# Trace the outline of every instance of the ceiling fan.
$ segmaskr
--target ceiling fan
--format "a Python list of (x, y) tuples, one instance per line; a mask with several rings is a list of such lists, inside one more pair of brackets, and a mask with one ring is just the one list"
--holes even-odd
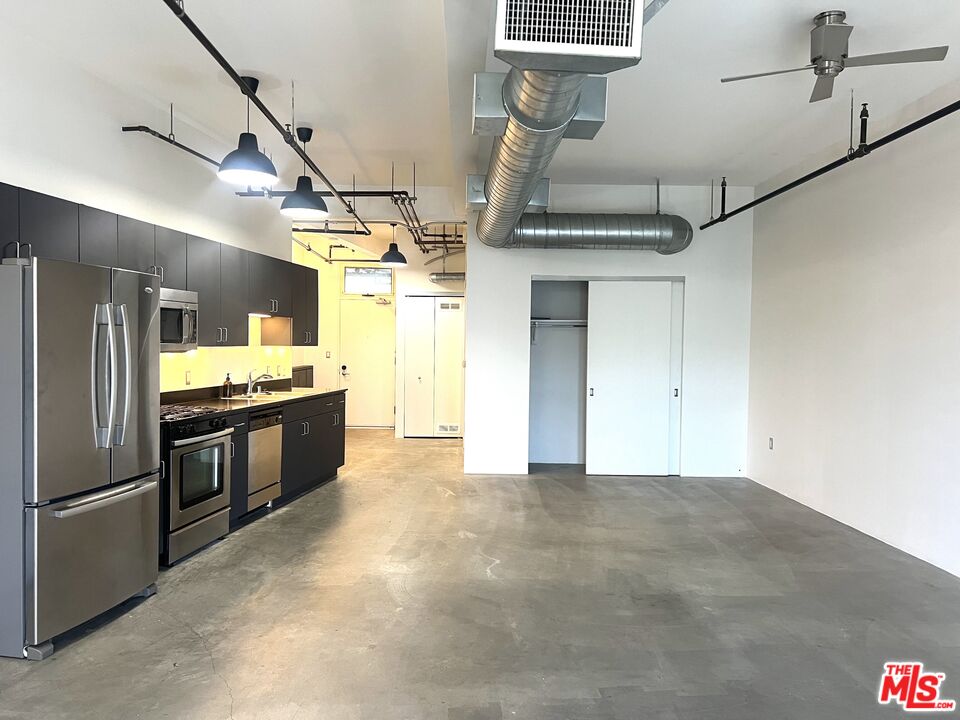
[(799, 68), (722, 78), (723, 83), (813, 69), (817, 79), (810, 99), (811, 103), (832, 97), (835, 78), (846, 68), (918, 62), (941, 61), (947, 54), (948, 46), (943, 46), (848, 57), (848, 41), (854, 26), (845, 24), (846, 12), (838, 10), (821, 12), (814, 19), (814, 27), (811, 31), (811, 43), (810, 64)]

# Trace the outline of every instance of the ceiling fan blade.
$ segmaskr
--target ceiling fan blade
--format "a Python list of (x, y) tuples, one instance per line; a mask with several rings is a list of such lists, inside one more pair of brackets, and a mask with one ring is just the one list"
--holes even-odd
[(823, 75), (818, 76), (809, 102), (817, 102), (832, 97), (834, 86), (835, 76), (829, 76)]
[(721, 83), (724, 83), (743, 80), (763, 77), (782, 74), (790, 73), (814, 68), (815, 66), (811, 64), (798, 68), (789, 69), (739, 76), (721, 78)]
[(946, 56), (949, 46), (939, 46), (926, 48), (850, 57), (845, 60), (845, 67), (858, 67), (893, 64), (921, 62), (942, 61)]
[(848, 50), (848, 43), (850, 35), (853, 30), (853, 26), (844, 24), (832, 24), (815, 29), (820, 32), (820, 57), (827, 59), (838, 60), (846, 54)]

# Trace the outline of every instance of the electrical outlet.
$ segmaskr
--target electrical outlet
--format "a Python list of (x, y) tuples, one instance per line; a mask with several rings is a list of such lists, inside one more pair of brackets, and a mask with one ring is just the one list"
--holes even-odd
[(327, 352), (326, 350), (325, 357), (328, 359), (332, 358), (331, 357), (331, 351), (328, 350)]
[(189, 386), (190, 384), (191, 386), (192, 378), (192, 374), (190, 370), (186, 370), (188, 371), (185, 371), (185, 385)]
[(768, 440), (768, 444), (769, 450), (773, 450), (774, 448), (774, 438), (769, 436)]

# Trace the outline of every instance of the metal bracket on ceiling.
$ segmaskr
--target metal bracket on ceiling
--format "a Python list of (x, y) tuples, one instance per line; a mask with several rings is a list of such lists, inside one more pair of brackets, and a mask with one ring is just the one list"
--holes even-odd
[[(474, 74), (473, 113), (473, 134), (480, 136), (498, 136), (504, 134), (509, 119), (503, 100), (502, 89), (506, 73), (485, 73)], [(607, 100), (607, 78), (603, 76), (590, 76), (583, 84), (579, 106), (576, 114), (567, 127), (563, 138), (593, 140), (606, 120)]]
[(665, 7), (670, 0), (653, 0), (645, 6), (643, 13), (643, 25), (645, 25)]
[[(485, 188), (486, 175), (468, 175), (466, 183), (466, 194), (467, 206), (473, 210), (480, 210), (487, 206), (487, 199), (485, 193)], [(529, 213), (545, 213), (549, 205), (550, 195), (550, 178), (542, 178), (537, 184), (534, 194), (524, 212)]]

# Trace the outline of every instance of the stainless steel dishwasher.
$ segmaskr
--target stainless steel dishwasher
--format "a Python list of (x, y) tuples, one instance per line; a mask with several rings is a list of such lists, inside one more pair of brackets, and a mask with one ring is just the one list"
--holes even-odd
[(282, 428), (282, 410), (270, 410), (257, 413), (251, 412), (248, 439), (249, 444), (248, 455), (248, 494), (247, 511), (251, 511), (266, 504), (279, 496), (281, 492)]

